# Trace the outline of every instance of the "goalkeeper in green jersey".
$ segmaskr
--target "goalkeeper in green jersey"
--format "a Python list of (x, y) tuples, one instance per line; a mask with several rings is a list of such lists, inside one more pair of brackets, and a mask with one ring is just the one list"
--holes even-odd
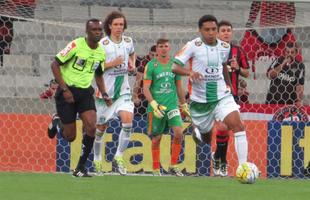
[(148, 132), (152, 137), (152, 154), (154, 175), (160, 175), (160, 141), (163, 133), (168, 132), (171, 127), (174, 134), (171, 147), (171, 165), (169, 169), (169, 172), (177, 176), (183, 176), (182, 172), (178, 169), (177, 164), (182, 145), (183, 137), (182, 125), (183, 125), (178, 104), (178, 99), (179, 97), (181, 108), (185, 115), (189, 116), (189, 112), (187, 104), (185, 102), (185, 98), (182, 87), (181, 77), (173, 73), (172, 70), (173, 59), (169, 57), (170, 47), (169, 40), (165, 39), (158, 39), (156, 47), (157, 57), (152, 59), (147, 65), (144, 74), (144, 84), (143, 86), (144, 94), (149, 103), (148, 108)]
[[(79, 177), (90, 177), (85, 166), (88, 157), (92, 149), (96, 130), (96, 111), (94, 97), (93, 98), (94, 90), (91, 85), (94, 75), (99, 89), (102, 95), (106, 97), (105, 101), (110, 102), (109, 98), (106, 95), (104, 81), (102, 76), (104, 68), (103, 64), (105, 61), (105, 52), (102, 46), (98, 43), (103, 34), (103, 29), (102, 22), (97, 19), (89, 19), (86, 24), (86, 37), (81, 37), (76, 39), (71, 42), (61, 51), (56, 55), (55, 60), (51, 63), (51, 68), (55, 78), (59, 86), (55, 94), (56, 109), (60, 120), (63, 125), (63, 129), (62, 134), (63, 138), (70, 142), (74, 141), (76, 137), (76, 118), (78, 113), (83, 123), (83, 128), (85, 132), (83, 136), (82, 145), (82, 152), (77, 166), (73, 173), (74, 176)], [(57, 123), (54, 118), (48, 130), (48, 135), (51, 139), (54, 138), (57, 132)]]

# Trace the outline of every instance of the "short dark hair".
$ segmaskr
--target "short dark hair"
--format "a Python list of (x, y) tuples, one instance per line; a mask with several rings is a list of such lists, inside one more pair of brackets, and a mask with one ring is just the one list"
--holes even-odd
[(97, 23), (102, 22), (98, 19), (96, 18), (92, 18), (88, 20), (87, 19), (86, 26), (86, 31), (88, 28), (90, 23), (92, 22)]
[(215, 22), (218, 27), (218, 22), (216, 17), (212, 15), (205, 15), (203, 16), (199, 19), (198, 24), (198, 25), (200, 29), (203, 25), (203, 23), (208, 22)]
[(228, 26), (232, 28), (234, 27), (232, 25), (229, 21), (223, 20), (218, 23), (218, 28), (222, 27), (223, 26)]
[(156, 45), (154, 45), (150, 48), (150, 52), (156, 52)]
[(161, 38), (159, 38), (156, 43), (156, 45), (163, 44), (169, 42), (169, 39)]
[(109, 25), (111, 25), (114, 19), (119, 18), (123, 18), (124, 20), (124, 30), (127, 29), (127, 21), (125, 17), (121, 12), (117, 11), (113, 11), (108, 15), (107, 16), (104, 21), (104, 28), (103, 26), (105, 34), (109, 36), (111, 35), (111, 31)]

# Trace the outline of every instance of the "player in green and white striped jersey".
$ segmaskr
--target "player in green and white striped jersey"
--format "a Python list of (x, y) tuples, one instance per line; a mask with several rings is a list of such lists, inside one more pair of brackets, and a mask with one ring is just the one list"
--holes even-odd
[[(234, 132), (235, 140), (235, 147), (238, 157), (239, 163), (243, 163), (247, 161), (248, 144), (243, 124), (240, 117), (239, 107), (234, 100), (230, 90), (231, 86), (227, 68), (225, 64), (227, 60), (230, 49), (230, 45), (223, 41), (217, 39), (218, 29), (217, 19), (214, 16), (206, 15), (201, 17), (198, 23), (201, 36), (187, 43), (175, 57), (176, 61), (173, 67), (174, 74), (186, 75), (190, 77), (190, 81), (189, 90), (191, 102), (190, 106), (190, 110), (193, 122), (198, 128), (201, 134), (201, 135), (197, 132), (193, 133), (196, 139), (207, 143), (211, 143), (211, 138), (212, 128), (215, 120), (224, 122), (228, 128)], [(189, 60), (190, 69), (182, 68)]]
[(119, 116), (122, 123), (122, 128), (120, 133), (118, 147), (114, 159), (116, 162), (118, 171), (121, 175), (125, 175), (127, 173), (122, 156), (129, 143), (132, 125), (134, 106), (132, 99), (131, 92), (128, 80), (128, 71), (131, 71), (135, 69), (135, 53), (132, 39), (123, 35), (124, 30), (127, 28), (126, 17), (121, 13), (113, 10), (106, 18), (104, 24), (104, 30), (107, 36), (102, 39), (100, 43), (105, 50), (106, 54), (105, 73), (103, 74), (105, 81), (107, 94), (104, 95), (112, 99), (113, 103), (109, 108), (99, 92), (96, 95), (97, 121), (97, 126), (96, 137), (94, 145), (94, 161), (96, 172), (102, 172), (102, 145), (103, 135), (109, 120)]

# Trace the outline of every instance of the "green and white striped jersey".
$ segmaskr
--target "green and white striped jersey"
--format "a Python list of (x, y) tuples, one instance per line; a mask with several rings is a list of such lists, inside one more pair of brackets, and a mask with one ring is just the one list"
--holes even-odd
[[(104, 75), (103, 73), (105, 84), (106, 90), (110, 98), (114, 100), (118, 99), (120, 95), (129, 94), (131, 93), (130, 87), (128, 79), (128, 65), (129, 55), (134, 54), (134, 48), (132, 38), (126, 36), (122, 36), (122, 41), (119, 43), (115, 43), (107, 36), (101, 39), (100, 43), (105, 50), (106, 56), (106, 61), (107, 63), (112, 61), (121, 55), (124, 59), (124, 63), (118, 66), (110, 68), (105, 70)], [(97, 91), (95, 96), (101, 98), (101, 94)]]
[(203, 76), (203, 80), (198, 82), (190, 82), (189, 87), (190, 99), (195, 102), (204, 103), (215, 102), (230, 94), (230, 89), (226, 85), (223, 74), (223, 64), (227, 61), (230, 50), (230, 45), (227, 43), (218, 39), (217, 40), (217, 44), (214, 46), (210, 46), (204, 43), (201, 38), (197, 38), (191, 41), (190, 41), (179, 51), (175, 57), (175, 62), (183, 67), (188, 61), (190, 66), (190, 70), (201, 73)]

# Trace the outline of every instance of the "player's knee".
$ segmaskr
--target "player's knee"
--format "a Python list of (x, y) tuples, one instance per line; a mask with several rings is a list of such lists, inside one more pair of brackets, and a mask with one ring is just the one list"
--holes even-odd
[(96, 130), (96, 126), (94, 125), (86, 125), (84, 128), (87, 135), (91, 136), (95, 136)]
[(174, 134), (174, 139), (173, 137), (174, 143), (181, 144), (183, 140), (183, 134)]
[(234, 133), (237, 132), (244, 131), (245, 129), (243, 123), (237, 123), (233, 125), (232, 128), (231, 128)]
[(76, 138), (76, 135), (70, 134), (72, 135), (64, 135), (65, 140), (69, 142), (73, 142)]
[(97, 128), (96, 131), (96, 135), (102, 136), (105, 131), (107, 127), (107, 124), (102, 124), (104, 125), (97, 125), (96, 128)]
[(161, 139), (161, 135), (157, 136), (156, 136), (152, 138), (152, 148), (159, 148)]
[(74, 129), (72, 128), (68, 128), (68, 127), (64, 129), (63, 133), (62, 134), (63, 138), (67, 141), (69, 142), (73, 142), (75, 140), (76, 136), (76, 130), (74, 125)]

